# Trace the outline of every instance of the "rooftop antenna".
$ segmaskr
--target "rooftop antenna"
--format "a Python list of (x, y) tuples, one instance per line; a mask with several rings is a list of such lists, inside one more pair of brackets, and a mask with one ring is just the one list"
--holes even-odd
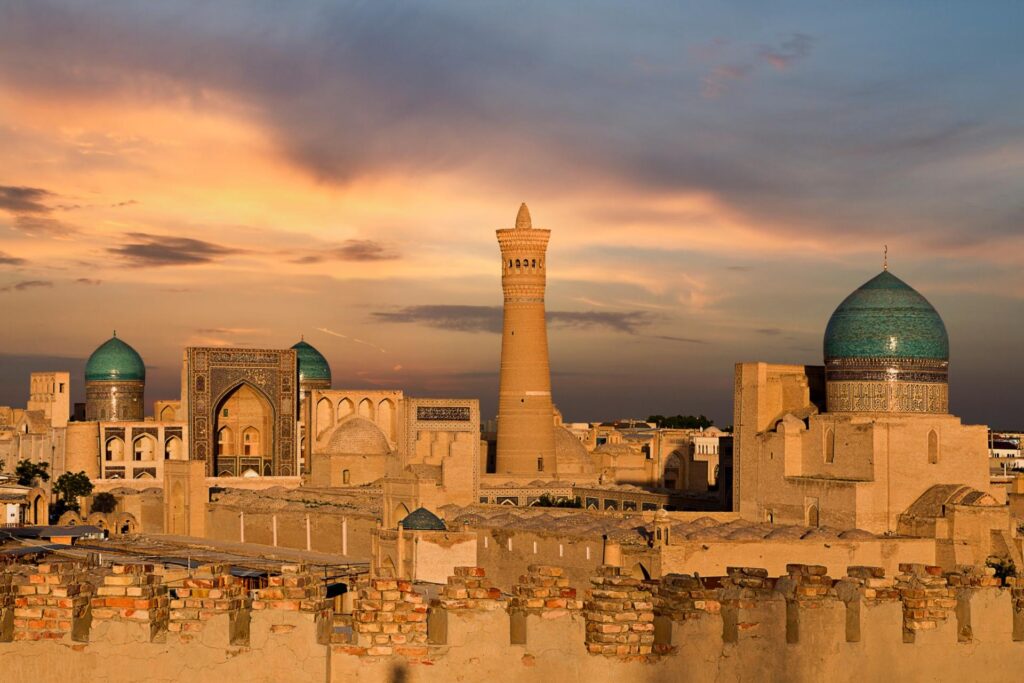
[(884, 245), (883, 268), (883, 270), (887, 271), (888, 269), (888, 264), (887, 257), (888, 249), (887, 245)]

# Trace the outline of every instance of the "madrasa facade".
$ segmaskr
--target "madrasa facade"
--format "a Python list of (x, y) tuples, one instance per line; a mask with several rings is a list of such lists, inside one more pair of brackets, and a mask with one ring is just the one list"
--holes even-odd
[(50, 463), (53, 477), (63, 472), (85, 472), (100, 491), (112, 488), (142, 490), (163, 486), (165, 463), (176, 461), (202, 462), (204, 475), (221, 485), (247, 488), (294, 487), (304, 484), (325, 487), (379, 483), (384, 477), (420, 476), (443, 486), (445, 472), (457, 473), (473, 486), (480, 458), (479, 407), (476, 399), (410, 398), (400, 390), (332, 389), (331, 369), (325, 357), (305, 339), (286, 349), (188, 347), (183, 351), (180, 400), (155, 400), (153, 415), (144, 415), (146, 366), (139, 352), (115, 333), (89, 356), (84, 373), (86, 404), (70, 410), (70, 373), (32, 373), (32, 397), (26, 410), (7, 409), (14, 445), (0, 450), (8, 472), (22, 459)]

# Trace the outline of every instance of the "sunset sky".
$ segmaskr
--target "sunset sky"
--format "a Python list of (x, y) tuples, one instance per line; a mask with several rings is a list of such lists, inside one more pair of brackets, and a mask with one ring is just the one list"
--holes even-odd
[(821, 363), (821, 338), (830, 313), (848, 293), (878, 272), (888, 243), (891, 270), (927, 296), (943, 316), (951, 337), (951, 409), (967, 421), (1024, 429), (1019, 387), (1024, 380), (1024, 3), (876, 2), (516, 2), (66, 2), (4, 0), (0, 5), (0, 304), (4, 312), (0, 367), (0, 403), (24, 405), (31, 370), (69, 369), (80, 398), (83, 359), (114, 330), (141, 353), (148, 365), (147, 401), (178, 396), (182, 348), (188, 345), (291, 346), (302, 334), (331, 361), (335, 386), (400, 388), (413, 395), (479, 396), (485, 418), (495, 413), (500, 342), (500, 260), (494, 229), (512, 226), (520, 201), (529, 203), (535, 226), (551, 229), (547, 299), (554, 399), (569, 421), (664, 414), (701, 413), (731, 425), (733, 364), (742, 360)]

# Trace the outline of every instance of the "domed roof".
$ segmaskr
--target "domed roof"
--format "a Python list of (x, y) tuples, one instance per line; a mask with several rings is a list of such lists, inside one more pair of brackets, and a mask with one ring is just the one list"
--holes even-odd
[(429, 530), (446, 531), (446, 524), (437, 516), (425, 508), (421, 507), (413, 511), (402, 520), (400, 522), (405, 530)]
[(561, 473), (590, 474), (595, 472), (595, 468), (589, 453), (577, 437), (565, 427), (557, 426), (554, 429), (554, 434), (556, 465), (556, 472)]
[(88, 359), (85, 369), (85, 381), (145, 381), (145, 366), (142, 358), (132, 347), (117, 337), (116, 334), (97, 348)]
[(833, 313), (828, 323), (824, 339), (825, 362), (837, 358), (894, 358), (948, 360), (948, 335), (940, 315), (923, 296), (889, 271), (885, 270), (850, 294)]
[(327, 442), (326, 452), (330, 454), (361, 455), (387, 455), (391, 450), (384, 434), (374, 423), (365, 418), (359, 416), (350, 418), (336, 427), (330, 435)]
[(331, 383), (331, 370), (326, 358), (314, 347), (303, 340), (290, 347), (296, 351), (297, 357), (299, 379), (300, 383), (307, 381), (325, 381)]

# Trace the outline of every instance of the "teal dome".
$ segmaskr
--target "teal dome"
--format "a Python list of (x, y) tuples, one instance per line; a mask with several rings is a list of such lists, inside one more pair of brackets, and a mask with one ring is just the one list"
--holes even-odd
[(826, 363), (833, 359), (886, 358), (947, 361), (949, 356), (948, 334), (940, 315), (923, 296), (889, 271), (885, 270), (858, 288), (843, 301), (831, 316), (824, 336), (824, 354)]
[(405, 530), (422, 530), (427, 531), (431, 530), (446, 531), (446, 525), (439, 517), (425, 508), (421, 507), (413, 511), (402, 520), (400, 522)]
[(85, 369), (85, 381), (145, 381), (145, 366), (142, 358), (132, 347), (114, 335), (112, 338), (106, 341), (94, 351), (88, 360)]
[(310, 381), (320, 381), (331, 382), (331, 370), (326, 358), (314, 347), (303, 340), (290, 347), (297, 352), (298, 371), (300, 383)]

